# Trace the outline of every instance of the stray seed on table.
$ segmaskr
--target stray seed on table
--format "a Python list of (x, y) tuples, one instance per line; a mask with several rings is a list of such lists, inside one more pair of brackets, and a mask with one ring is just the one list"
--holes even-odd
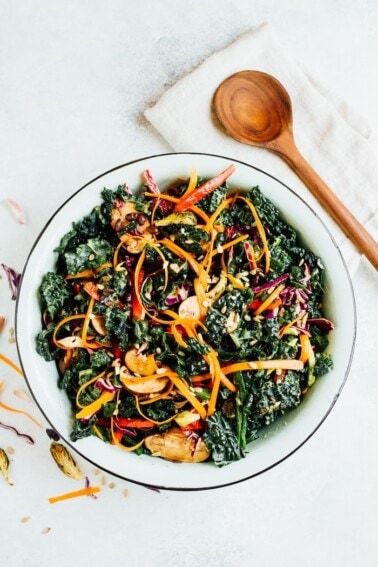
[(15, 452), (14, 448), (10, 446), (6, 448), (8, 449), (7, 450), (9, 454), (14, 454)]
[(49, 527), (47, 527), (42, 530), (42, 534), (46, 534), (50, 532), (51, 530), (51, 528)]
[(31, 519), (30, 516), (24, 516), (26, 517), (22, 517), (21, 520), (22, 523), (26, 523)]
[(128, 495), (128, 490), (126, 487), (123, 491), (123, 494), (126, 498)]
[(106, 483), (106, 477), (104, 476), (102, 476), (101, 481), (101, 485), (105, 485)]
[(113, 482), (112, 481), (109, 485), (110, 490), (111, 489), (115, 488), (116, 484)]

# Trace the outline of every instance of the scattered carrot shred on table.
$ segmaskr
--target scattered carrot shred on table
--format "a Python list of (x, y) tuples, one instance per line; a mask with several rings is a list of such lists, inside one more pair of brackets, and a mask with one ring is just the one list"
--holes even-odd
[(92, 486), (90, 487), (84, 488), (74, 491), (66, 493), (53, 497), (51, 497), (48, 499), (51, 504), (61, 501), (82, 496), (89, 495), (100, 492), (100, 490), (101, 490), (99, 486)]
[(19, 374), (22, 376), (24, 376), (22, 371), (14, 362), (4, 355), (2, 354), (0, 354), (0, 360), (9, 366)]

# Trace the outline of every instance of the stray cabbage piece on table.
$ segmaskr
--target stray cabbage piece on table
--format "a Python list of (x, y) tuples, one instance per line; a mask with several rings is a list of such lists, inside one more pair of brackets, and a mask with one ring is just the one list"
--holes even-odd
[(59, 243), (56, 270), (45, 274), (40, 287), (43, 326), (37, 338), (37, 350), (47, 360), (56, 360), (59, 372), (59, 386), (68, 395), (75, 416), (71, 436), (72, 441), (92, 435), (123, 450), (165, 458), (173, 461), (194, 463), (209, 460), (221, 466), (244, 457), (249, 443), (259, 436), (260, 430), (299, 404), (315, 381), (332, 367), (327, 335), (335, 326), (323, 314), (324, 269), (320, 259), (301, 244), (299, 236), (257, 186), (243, 192), (228, 186), (228, 179), (236, 168), (232, 165), (212, 179), (201, 179), (193, 169), (189, 178), (178, 178), (165, 188), (159, 188), (150, 171), (144, 171), (144, 182), (135, 195), (124, 185), (102, 191), (102, 202), (72, 227)]

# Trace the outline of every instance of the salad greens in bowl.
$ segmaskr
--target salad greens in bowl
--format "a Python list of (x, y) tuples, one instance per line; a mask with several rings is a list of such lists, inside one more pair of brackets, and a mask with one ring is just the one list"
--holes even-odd
[(63, 204), (43, 230), (28, 257), (18, 296), (16, 326), (19, 354), (30, 390), (49, 423), (73, 449), (97, 466), (130, 481), (168, 489), (205, 489), (227, 485), (258, 475), (292, 454), (313, 434), (331, 410), (345, 382), (353, 354), (356, 327), (354, 297), (347, 269), (333, 238), (317, 215), (291, 190), (269, 174), (237, 160), (208, 154), (183, 153), (152, 156), (115, 168), (85, 185)]

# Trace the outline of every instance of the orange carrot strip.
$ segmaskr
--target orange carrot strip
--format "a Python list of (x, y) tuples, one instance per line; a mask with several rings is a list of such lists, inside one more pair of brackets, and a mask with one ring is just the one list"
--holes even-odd
[[(167, 201), (175, 203), (177, 203), (181, 200), (178, 198), (176, 198), (169, 195), (163, 194), (157, 194), (146, 192), (144, 193), (146, 197), (153, 197), (157, 199), (167, 200)], [(193, 205), (187, 210), (189, 210), (195, 214), (199, 217), (206, 223), (210, 220), (207, 214), (198, 207), (194, 205)]]
[(56, 337), (58, 330), (68, 322), (72, 320), (79, 319), (85, 319), (87, 315), (83, 314), (79, 314), (77, 315), (73, 315), (66, 317), (59, 322), (55, 328), (54, 331), (52, 339), (55, 345), (59, 348), (65, 348), (67, 349), (72, 347), (64, 347), (60, 345), (59, 344), (56, 338)]
[(276, 369), (299, 370), (303, 369), (303, 362), (299, 360), (293, 359), (276, 359), (274, 360), (246, 361), (244, 362), (234, 363), (220, 368), (224, 374), (228, 374), (239, 371), (258, 370), (271, 370)]
[(67, 280), (72, 279), (86, 278), (90, 278), (94, 276), (94, 273), (92, 269), (86, 269), (85, 271), (79, 272), (75, 274), (69, 274), (63, 279)]
[(222, 371), (221, 372), (219, 361), (215, 351), (211, 350), (208, 356), (210, 358), (212, 358), (214, 371), (214, 377), (212, 389), (211, 394), (208, 405), (207, 415), (210, 416), (215, 412), (218, 395), (221, 381), (221, 377)]
[(301, 312), (299, 316), (298, 316), (293, 320), (282, 327), (279, 332), (278, 335), (280, 338), (289, 331), (289, 329), (297, 323), (303, 317), (304, 313), (305, 312)]
[(138, 396), (135, 396), (135, 400), (136, 408), (138, 412), (141, 416), (152, 424), (157, 425), (163, 425), (169, 423), (175, 419), (177, 417), (178, 413), (177, 413), (162, 421), (158, 421), (154, 420), (147, 416), (143, 413), (140, 407)]
[(186, 197), (188, 195), (196, 188), (198, 176), (197, 177), (197, 172), (194, 168), (191, 172), (191, 174), (188, 185), (187, 189), (183, 195), (182, 197)]
[(39, 427), (42, 428), (43, 426), (32, 416), (27, 412), (13, 407), (7, 405), (2, 402), (0, 402), (0, 407), (6, 410), (7, 411), (22, 414), (26, 416), (32, 421)]
[(233, 201), (233, 197), (230, 197), (221, 202), (220, 204), (211, 216), (205, 227), (205, 230), (210, 231), (213, 227), (215, 221), (222, 211)]
[(263, 249), (265, 254), (265, 273), (268, 273), (270, 269), (270, 252), (268, 247), (266, 235), (265, 230), (256, 210), (253, 204), (247, 199), (239, 194), (238, 198), (246, 203), (250, 210), (252, 214), (263, 245)]
[(78, 390), (76, 394), (76, 405), (80, 408), (82, 408), (87, 407), (82, 405), (79, 401), (80, 395), (84, 389), (104, 376), (105, 372), (104, 370), (103, 372), (94, 377), (81, 385)]
[(268, 308), (269, 308), (272, 303), (277, 297), (285, 287), (285, 284), (281, 284), (276, 287), (276, 288), (258, 308), (254, 311), (254, 316), (259, 315)]
[(97, 493), (101, 490), (99, 486), (93, 486), (85, 488), (84, 488), (74, 491), (63, 494), (53, 497), (48, 498), (48, 501), (52, 504), (61, 501), (74, 498), (93, 494)]
[(188, 195), (184, 195), (175, 206), (175, 212), (181, 212), (187, 210), (190, 206), (194, 205), (199, 201), (210, 194), (218, 188), (234, 173), (235, 169), (235, 165), (231, 164), (223, 171), (211, 179), (207, 180)]
[(83, 326), (82, 331), (81, 337), (84, 344), (87, 344), (87, 336), (88, 328), (95, 300), (92, 296), (88, 304), (87, 312), (86, 312)]
[[(236, 244), (245, 240), (248, 238), (248, 235), (242, 235), (225, 244), (221, 245), (222, 252), (227, 249), (235, 245)], [(215, 250), (212, 252), (212, 256), (216, 255), (216, 254), (220, 253), (219, 250)]]
[(99, 398), (94, 401), (83, 408), (76, 415), (76, 419), (80, 419), (88, 417), (93, 413), (97, 412), (104, 404), (114, 399), (116, 393), (112, 392), (106, 391), (101, 394)]
[(12, 361), (9, 358), (2, 354), (0, 354), (0, 360), (9, 366), (15, 371), (22, 376), (24, 376), (22, 371), (19, 366), (18, 366)]
[(205, 419), (206, 415), (206, 411), (203, 405), (199, 401), (191, 392), (177, 374), (172, 372), (170, 376), (171, 381), (173, 382), (175, 386), (179, 391), (189, 402), (198, 412), (202, 419)]

